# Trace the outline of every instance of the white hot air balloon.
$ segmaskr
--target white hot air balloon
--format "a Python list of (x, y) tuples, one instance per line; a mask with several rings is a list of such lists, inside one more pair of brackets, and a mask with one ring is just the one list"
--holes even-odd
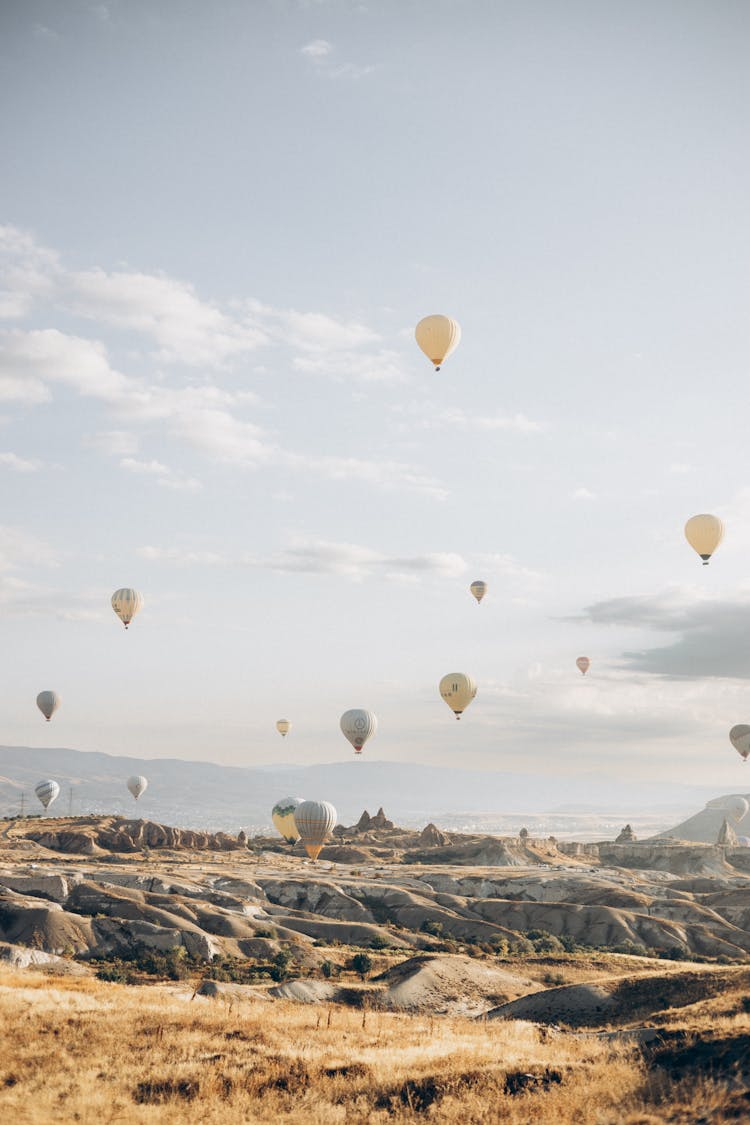
[(288, 797), (280, 799), (272, 808), (272, 821), (279, 834), (289, 843), (293, 845), (299, 838), (299, 833), (295, 821), (295, 813), (297, 809), (303, 802), (303, 798), (297, 797)]
[(744, 724), (739, 724), (730, 729), (729, 735), (730, 741), (735, 749), (746, 762), (750, 755), (750, 725)]
[(444, 361), (457, 347), (461, 337), (461, 330), (458, 322), (450, 317), (440, 314), (434, 314), (426, 317), (419, 321), (415, 330), (415, 337), (419, 347), (434, 365), (436, 371), (440, 371), (440, 366)]
[(286, 719), (279, 719), (275, 724), (277, 731), (282, 735), (280, 736), (285, 737), (290, 730), (292, 726), (291, 722)]
[(466, 674), (458, 672), (445, 675), (440, 681), (439, 688), (440, 694), (459, 720), (462, 713), (475, 697), (477, 692), (477, 685), (473, 678)]
[(112, 595), (111, 604), (114, 611), (127, 629), (131, 621), (140, 610), (144, 603), (142, 595), (136, 590), (129, 588), (120, 588)]
[(144, 793), (148, 786), (148, 781), (143, 775), (134, 775), (129, 777), (126, 784), (128, 789), (136, 801)]
[(60, 786), (56, 781), (48, 779), (39, 782), (35, 787), (35, 794), (45, 809), (46, 810), (52, 802), (56, 800), (60, 792)]
[(487, 583), (482, 580), (476, 580), (471, 583), (470, 587), (470, 591), (478, 603), (480, 604), (487, 591)]
[(724, 527), (722, 522), (718, 517), (708, 514), (700, 514), (692, 517), (686, 523), (684, 531), (687, 541), (700, 556), (703, 561), (703, 565), (708, 565), (709, 559), (721, 542), (724, 534)]
[(341, 716), (340, 725), (342, 732), (354, 748), (356, 754), (361, 754), (364, 744), (376, 733), (378, 724), (376, 716), (372, 712), (362, 709), (352, 709), (347, 711)]
[(584, 676), (588, 670), (590, 666), (590, 658), (583, 656), (576, 659), (576, 665)]
[(729, 813), (735, 823), (739, 823), (746, 815), (750, 806), (745, 798), (739, 795), (734, 795), (726, 800), (724, 807)]
[(46, 690), (39, 693), (36, 699), (37, 706), (47, 721), (51, 720), (52, 716), (60, 706), (61, 698), (57, 693), (51, 690)]
[(337, 814), (335, 807), (331, 803), (307, 800), (302, 802), (294, 812), (294, 819), (301, 840), (310, 859), (316, 860), (321, 850), (336, 824)]

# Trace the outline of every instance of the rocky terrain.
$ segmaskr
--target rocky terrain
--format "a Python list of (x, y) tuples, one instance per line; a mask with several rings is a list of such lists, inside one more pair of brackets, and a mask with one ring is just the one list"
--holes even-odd
[[(585, 1003), (560, 987), (559, 1005), (532, 975), (503, 967), (503, 957), (544, 953), (552, 956), (589, 950), (621, 954), (631, 976), (641, 959), (659, 957), (666, 963), (696, 959), (742, 966), (750, 961), (750, 852), (733, 846), (625, 839), (613, 844), (560, 845), (553, 839), (474, 837), (442, 832), (431, 824), (419, 833), (398, 828), (381, 811), (348, 828), (340, 826), (316, 865), (281, 840), (194, 832), (120, 818), (57, 818), (0, 821), (0, 957), (18, 965), (58, 958), (61, 966), (92, 966), (180, 953), (190, 964), (252, 966), (255, 976), (226, 970), (226, 980), (205, 980), (209, 994), (245, 987), (268, 998), (361, 1003), (363, 999), (384, 1008), (514, 1016), (527, 1011), (553, 1021), (582, 1004), (607, 1013), (620, 1003), (617, 987), (597, 980)], [(375, 959), (364, 980), (339, 981), (355, 951), (369, 950)]]

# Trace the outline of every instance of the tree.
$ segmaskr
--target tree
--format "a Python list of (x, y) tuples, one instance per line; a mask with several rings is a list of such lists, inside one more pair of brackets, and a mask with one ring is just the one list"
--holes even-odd
[(367, 953), (362, 952), (354, 955), (351, 959), (350, 966), (361, 978), (364, 981), (373, 967), (373, 962), (371, 958)]

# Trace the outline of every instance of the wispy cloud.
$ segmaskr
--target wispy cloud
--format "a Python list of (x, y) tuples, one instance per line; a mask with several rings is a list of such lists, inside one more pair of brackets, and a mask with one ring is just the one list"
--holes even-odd
[(38, 471), (42, 468), (42, 462), (35, 459), (33, 460), (20, 457), (14, 453), (9, 452), (0, 452), (0, 467), (4, 467), (12, 471), (20, 473), (30, 473)]
[(544, 433), (548, 427), (545, 423), (531, 419), (522, 413), (505, 414), (501, 413), (485, 414), (480, 411), (471, 411), (460, 407), (434, 408), (420, 400), (393, 404), (391, 411), (396, 420), (395, 427), (399, 432), (430, 431), (451, 431), (465, 433), (494, 433), (503, 432), (533, 435)]
[(55, 252), (38, 244), (33, 235), (28, 232), (9, 225), (0, 225), (0, 319), (14, 319), (26, 316), (31, 310), (35, 301), (51, 292), (54, 285), (54, 280), (60, 269), (59, 258)]
[(236, 415), (236, 409), (247, 402), (245, 393), (235, 394), (210, 385), (173, 388), (125, 375), (111, 366), (103, 344), (50, 329), (27, 332), (14, 331), (0, 334), (0, 394), (5, 384), (19, 399), (32, 385), (38, 398), (38, 387), (58, 384), (106, 404), (111, 412), (127, 423), (160, 423), (171, 437), (182, 441), (217, 462), (245, 468), (276, 467), (311, 473), (330, 480), (354, 480), (385, 488), (408, 488), (440, 499), (448, 494), (443, 484), (414, 466), (404, 462), (300, 453), (283, 448), (256, 423)]
[(153, 477), (160, 486), (176, 490), (196, 491), (202, 487), (201, 482), (195, 477), (185, 476), (156, 460), (145, 461), (126, 456), (119, 463), (121, 468), (136, 474)]
[(333, 50), (333, 46), (329, 41), (322, 39), (315, 39), (303, 46), (299, 53), (315, 62), (319, 62), (327, 58)]
[(356, 80), (371, 74), (376, 69), (374, 65), (360, 65), (349, 61), (337, 62), (335, 56), (336, 50), (333, 44), (327, 40), (320, 38), (311, 41), (301, 47), (299, 53), (311, 63), (316, 72), (330, 79), (347, 79)]
[(296, 538), (279, 551), (269, 554), (246, 554), (233, 558), (213, 552), (144, 546), (138, 550), (139, 556), (150, 561), (162, 561), (186, 565), (227, 565), (247, 567), (279, 573), (299, 573), (318, 575), (332, 575), (355, 581), (376, 578), (392, 581), (412, 580), (422, 576), (433, 576), (439, 578), (454, 578), (466, 573), (467, 563), (460, 555), (449, 553), (432, 553), (410, 556), (392, 556), (360, 545), (317, 539)]

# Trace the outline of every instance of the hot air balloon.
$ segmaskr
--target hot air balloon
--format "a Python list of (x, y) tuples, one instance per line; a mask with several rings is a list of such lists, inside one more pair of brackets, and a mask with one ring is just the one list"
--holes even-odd
[(137, 591), (130, 588), (120, 588), (112, 595), (111, 602), (114, 611), (127, 629), (134, 616), (139, 612), (143, 605), (143, 596)]
[(288, 797), (280, 799), (272, 808), (272, 820), (276, 829), (285, 840), (292, 845), (298, 840), (300, 835), (295, 822), (295, 810), (303, 803), (303, 799), (298, 797)]
[(708, 514), (700, 514), (692, 517), (687, 521), (684, 531), (687, 541), (700, 556), (703, 561), (703, 565), (707, 565), (710, 558), (723, 539), (724, 527), (722, 522), (718, 517)]
[(61, 702), (61, 697), (55, 692), (51, 690), (46, 690), (39, 693), (36, 699), (37, 706), (48, 722), (59, 707)]
[(459, 672), (445, 675), (440, 681), (439, 690), (442, 697), (454, 713), (459, 720), (462, 713), (475, 697), (477, 692), (477, 684), (471, 676)]
[(43, 780), (38, 783), (35, 788), (35, 794), (45, 809), (46, 810), (51, 803), (56, 800), (60, 792), (60, 786), (55, 780)]
[(337, 812), (333, 805), (327, 802), (322, 802), (307, 800), (302, 802), (294, 812), (295, 824), (302, 842), (308, 855), (312, 860), (316, 860), (321, 850), (336, 824), (337, 818)]
[(735, 749), (746, 762), (750, 755), (750, 725), (744, 724), (734, 725), (729, 732), (729, 737), (732, 744)]
[(482, 580), (476, 580), (470, 584), (470, 590), (475, 599), (480, 604), (487, 591), (487, 583)]
[(440, 366), (444, 361), (457, 347), (461, 337), (461, 330), (459, 324), (448, 316), (437, 314), (428, 316), (419, 321), (415, 330), (415, 337), (419, 347), (434, 365), (436, 371), (440, 371)]
[(352, 709), (347, 711), (341, 716), (340, 725), (342, 732), (354, 748), (356, 754), (361, 754), (364, 745), (377, 731), (377, 718), (372, 712), (362, 709)]
[(283, 738), (288, 733), (292, 726), (291, 722), (286, 719), (279, 719), (275, 725), (277, 730)]
[(128, 789), (136, 801), (145, 791), (148, 786), (148, 781), (143, 775), (134, 775), (129, 777), (126, 784)]
[(737, 823), (743, 820), (750, 807), (747, 800), (743, 797), (735, 794), (726, 800), (724, 807), (729, 813), (733, 820)]
[(590, 658), (583, 656), (576, 659), (576, 665), (584, 676), (588, 670), (590, 666)]

